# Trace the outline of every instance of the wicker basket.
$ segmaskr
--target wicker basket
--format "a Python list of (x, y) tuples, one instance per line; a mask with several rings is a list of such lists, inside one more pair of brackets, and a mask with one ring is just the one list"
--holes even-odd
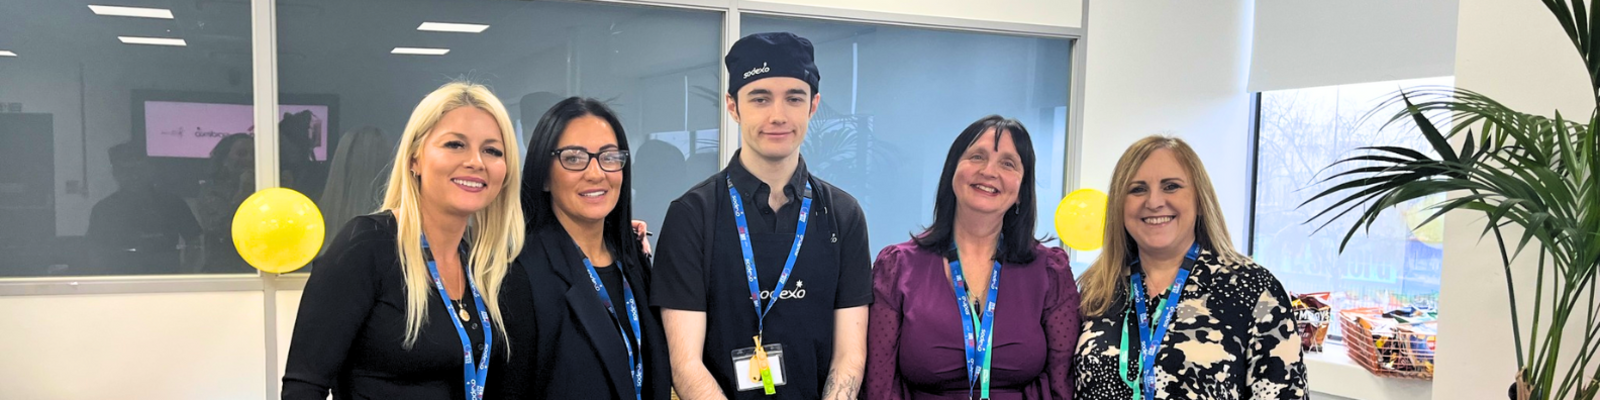
[[(1370, 328), (1359, 321), (1365, 318), (1370, 324), (1383, 319), (1383, 310), (1376, 308), (1357, 308), (1340, 311), (1340, 323), (1349, 357), (1375, 375), (1386, 377), (1427, 380), (1433, 380), (1433, 347), (1436, 336), (1415, 332), (1417, 324), (1393, 323)], [(1379, 333), (1374, 335), (1374, 329)]]

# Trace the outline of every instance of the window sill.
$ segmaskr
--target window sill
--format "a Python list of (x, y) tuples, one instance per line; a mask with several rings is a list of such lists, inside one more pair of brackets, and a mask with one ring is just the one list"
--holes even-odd
[(119, 276), (47, 277), (8, 278), (0, 279), (0, 297), (13, 296), (171, 293), (246, 291), (263, 291), (270, 287), (276, 290), (302, 290), (309, 275), (304, 272), (280, 275), (243, 274)]
[(1341, 344), (1327, 343), (1322, 353), (1305, 353), (1304, 358), (1307, 370), (1309, 388), (1312, 392), (1356, 399), (1381, 400), (1396, 399), (1432, 399), (1432, 381), (1389, 378), (1375, 376), (1346, 356), (1346, 348)]

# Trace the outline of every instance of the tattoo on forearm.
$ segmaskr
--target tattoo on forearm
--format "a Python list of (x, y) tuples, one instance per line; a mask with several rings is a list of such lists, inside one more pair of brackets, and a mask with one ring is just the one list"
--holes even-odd
[(837, 371), (831, 371), (829, 380), (825, 385), (822, 392), (824, 400), (855, 400), (859, 390), (860, 378), (856, 376), (850, 376), (837, 373)]

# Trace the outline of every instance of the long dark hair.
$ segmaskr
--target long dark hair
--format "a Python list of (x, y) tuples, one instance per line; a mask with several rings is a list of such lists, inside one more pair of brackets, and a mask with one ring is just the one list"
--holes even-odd
[[(612, 110), (599, 100), (574, 96), (562, 100), (554, 105), (540, 118), (536, 126), (530, 131), (527, 158), (523, 171), (521, 197), (524, 216), (527, 220), (527, 229), (531, 232), (549, 224), (560, 224), (555, 216), (550, 193), (545, 190), (555, 159), (553, 153), (561, 135), (572, 120), (586, 116), (594, 116), (605, 120), (613, 129), (619, 150), (629, 151), (629, 146), (623, 126)], [(615, 208), (604, 218), (603, 239), (614, 252), (618, 259), (636, 261), (638, 265), (647, 265), (641, 246), (632, 228), (631, 162), (625, 164), (621, 172), (623, 177), (618, 194), (619, 198)]]
[(238, 178), (239, 171), (225, 171), (227, 160), (232, 148), (237, 142), (254, 139), (251, 135), (243, 133), (234, 133), (223, 137), (218, 142), (209, 153), (210, 177), (213, 184), (220, 182), (230, 182)]
[(912, 239), (919, 247), (940, 253), (951, 259), (958, 257), (954, 250), (954, 228), (957, 203), (952, 182), (957, 165), (966, 149), (972, 145), (983, 132), (992, 129), (996, 131), (994, 146), (998, 148), (1003, 133), (1009, 132), (1023, 165), (1023, 176), (1019, 186), (1018, 200), (1014, 210), (1008, 210), (1003, 217), (1000, 242), (996, 250), (995, 259), (1005, 263), (1030, 263), (1035, 259), (1033, 249), (1040, 241), (1033, 236), (1037, 215), (1035, 183), (1035, 154), (1029, 133), (1020, 122), (997, 115), (989, 115), (969, 125), (955, 140), (949, 149), (937, 189), (933, 223), (920, 234), (913, 235)]

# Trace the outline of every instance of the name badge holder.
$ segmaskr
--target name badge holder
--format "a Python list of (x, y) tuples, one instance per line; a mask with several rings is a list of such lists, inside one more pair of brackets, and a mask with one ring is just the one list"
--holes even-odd
[[(737, 390), (742, 392), (759, 389), (765, 390), (766, 382), (770, 382), (775, 391), (775, 387), (786, 385), (786, 379), (782, 347), (778, 344), (769, 344), (762, 346), (761, 353), (765, 353), (766, 359), (765, 372), (761, 372), (761, 365), (755, 365), (758, 375), (753, 377), (742, 377), (745, 379), (735, 379), (737, 383)], [(735, 371), (751, 371), (758, 352), (755, 347), (747, 347), (731, 351)]]

